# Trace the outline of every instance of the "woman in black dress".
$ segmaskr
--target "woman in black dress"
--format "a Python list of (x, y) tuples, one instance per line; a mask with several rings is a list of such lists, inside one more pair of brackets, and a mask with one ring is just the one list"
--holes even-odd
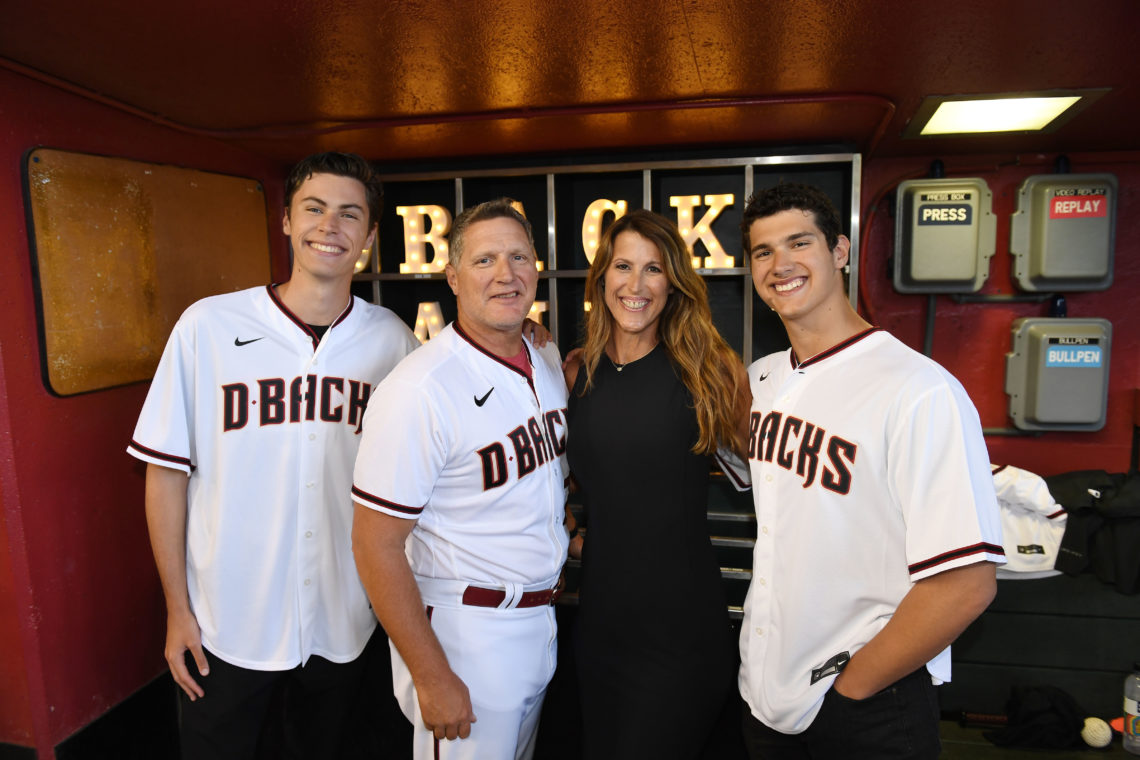
[(571, 472), (582, 494), (589, 530), (581, 547), (582, 573), (576, 644), (583, 723), (583, 756), (589, 760), (608, 758), (698, 758), (736, 681), (736, 646), (722, 590), (719, 567), (708, 537), (706, 512), (710, 457), (720, 447), (741, 450), (750, 397), (742, 363), (713, 327), (704, 281), (692, 269), (690, 253), (674, 224), (657, 214), (639, 209), (617, 219), (604, 234), (587, 279), (586, 296), (592, 304), (582, 354), (566, 366), (570, 393), (568, 454)]

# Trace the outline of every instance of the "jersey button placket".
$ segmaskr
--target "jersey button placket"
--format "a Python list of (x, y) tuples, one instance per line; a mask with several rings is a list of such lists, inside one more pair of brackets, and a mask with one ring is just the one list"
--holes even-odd
[(297, 570), (302, 659), (307, 658), (312, 651), (313, 641), (312, 623), (317, 619), (320, 594), (320, 579), (319, 542), (316, 538), (320, 528), (319, 521), (322, 508), (320, 480), (324, 458), (320, 454), (324, 444), (319, 420), (305, 420), (301, 422), (302, 438), (302, 456), (298, 474), (299, 497), (296, 518), (298, 562)]
[(803, 371), (797, 371), (790, 374), (781, 385), (778, 396), (778, 404), (782, 407), (796, 406), (804, 392), (808, 389), (811, 377)]
[[(558, 455), (554, 453), (553, 441), (549, 441), (549, 450), (553, 459), (544, 466), (546, 482), (551, 494), (549, 504), (558, 506), (552, 509), (548, 535), (552, 548), (557, 549), (561, 544), (561, 537), (559, 533), (564, 530), (563, 526), (564, 512), (561, 506), (565, 503), (563, 492), (563, 476)], [(550, 432), (544, 424), (545, 420), (544, 408), (541, 399), (537, 396), (537, 384), (532, 395), (534, 399), (533, 407), (535, 411), (535, 417), (544, 436), (549, 436)], [(559, 556), (557, 552), (552, 556)]]
[[(295, 487), (297, 491), (294, 536), (297, 555), (296, 571), (298, 618), (300, 637), (300, 655), (302, 662), (307, 660), (313, 650), (313, 625), (319, 614), (321, 565), (319, 561), (320, 542), (312, 537), (320, 532), (321, 494), (324, 436), (320, 419), (320, 406), (319, 391), (321, 380), (318, 368), (319, 347), (315, 349), (308, 335), (301, 335), (296, 346), (302, 366), (300, 378), (314, 377), (313, 383), (303, 382), (300, 415), (298, 429), (299, 443), (298, 447), (299, 463), (296, 473)], [(318, 398), (310, 398), (308, 394), (318, 394)]]
[(777, 489), (772, 472), (769, 469), (760, 485), (761, 491), (757, 513), (758, 530), (756, 539), (755, 560), (753, 569), (752, 602), (754, 633), (752, 645), (757, 660), (762, 662), (767, 648), (766, 629), (770, 626), (772, 597), (768, 581), (771, 576), (775, 555), (775, 550), (771, 526), (777, 497)]

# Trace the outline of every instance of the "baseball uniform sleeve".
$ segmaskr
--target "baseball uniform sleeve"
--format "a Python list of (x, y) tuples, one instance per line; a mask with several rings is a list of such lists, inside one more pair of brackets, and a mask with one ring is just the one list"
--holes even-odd
[(719, 447), (714, 455), (715, 462), (737, 492), (751, 491), (751, 475), (748, 463), (740, 458), (732, 449), (725, 447)]
[(542, 357), (552, 369), (560, 371), (561, 365), (561, 355), (557, 346), (553, 341), (549, 341), (540, 348), (528, 342), (531, 349)]
[(404, 354), (405, 356), (411, 353), (422, 345), (420, 341), (406, 324), (399, 320), (399, 326), (403, 328), (402, 333), (405, 346)]
[(147, 462), (181, 470), (190, 475), (196, 461), (194, 446), (194, 383), (195, 359), (194, 336), (185, 313), (172, 331), (156, 371), (127, 451), (137, 458)]
[(900, 406), (889, 449), (895, 455), (888, 457), (890, 487), (902, 510), (906, 528), (906, 554), (912, 581), (916, 581), (950, 569), (985, 561), (1004, 563), (998, 510), (988, 457), (976, 411), (965, 393), (954, 381), (934, 384), (916, 395), (913, 402)]
[(451, 424), (440, 419), (440, 413), (423, 387), (390, 375), (376, 390), (365, 412), (361, 442), (355, 465), (352, 491), (353, 499), (364, 506), (398, 517), (412, 519), (419, 517), (447, 460), (449, 448), (446, 433)]

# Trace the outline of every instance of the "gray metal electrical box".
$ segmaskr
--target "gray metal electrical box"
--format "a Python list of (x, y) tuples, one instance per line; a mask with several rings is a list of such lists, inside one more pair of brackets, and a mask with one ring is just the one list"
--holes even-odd
[(1025, 430), (1050, 430), (1095, 431), (1104, 427), (1106, 417), (1111, 337), (1111, 325), (1107, 320), (1087, 318), (1022, 318), (1012, 323), (1012, 351), (1006, 355), (1006, 392), (1010, 397), (1009, 414), (1017, 428)]
[(901, 293), (968, 293), (980, 290), (988, 276), (989, 260), (995, 251), (996, 225), (992, 210), (992, 194), (983, 178), (946, 178), (904, 181), (897, 189), (895, 224), (894, 287)]
[(1112, 174), (1063, 174), (1030, 176), (1018, 190), (1017, 210), (1011, 218), (1010, 251), (1014, 258), (1014, 276), (1019, 288), (1028, 291), (1087, 291), (1107, 289), (1112, 283), (1117, 188), (1117, 180)]

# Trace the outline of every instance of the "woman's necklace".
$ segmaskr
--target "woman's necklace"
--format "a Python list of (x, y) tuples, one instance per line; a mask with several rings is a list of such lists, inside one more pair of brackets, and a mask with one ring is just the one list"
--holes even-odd
[(623, 363), (618, 363), (613, 360), (607, 352), (606, 353), (607, 358), (618, 373), (623, 372), (623, 369), (631, 364), (636, 362), (643, 358), (653, 351), (657, 344), (656, 341), (645, 353), (635, 358)]

